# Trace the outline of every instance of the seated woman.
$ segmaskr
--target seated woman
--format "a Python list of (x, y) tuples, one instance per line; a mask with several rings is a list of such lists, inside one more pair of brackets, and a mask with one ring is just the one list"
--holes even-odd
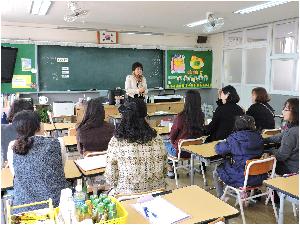
[[(177, 117), (175, 118), (174, 123), (171, 129), (170, 136), (170, 142), (166, 142), (165, 145), (168, 153), (172, 156), (177, 157), (178, 153), (178, 143), (180, 139), (198, 138), (204, 135), (204, 114), (201, 108), (201, 98), (200, 93), (194, 90), (189, 90), (186, 94), (184, 107), (183, 111), (179, 113)], [(185, 152), (181, 152), (181, 158), (190, 158), (190, 153)], [(171, 167), (169, 167), (168, 175), (171, 179), (175, 176)]]
[(280, 175), (292, 173), (299, 173), (299, 98), (290, 98), (285, 102), (284, 107), (282, 112), (285, 121), (287, 121), (287, 129), (281, 133), (277, 135), (264, 139), (265, 143), (281, 143), (280, 149), (274, 149), (272, 152), (275, 156), (277, 160), (276, 169), (276, 174)]
[[(14, 194), (13, 205), (19, 205), (51, 199), (53, 200), (54, 207), (57, 207), (59, 203), (61, 190), (69, 186), (65, 178), (64, 170), (62, 162), (61, 151), (60, 145), (57, 139), (39, 136), (34, 136), (40, 130), (40, 120), (38, 114), (32, 111), (25, 110), (16, 114), (12, 123), (16, 130), (19, 137), (14, 141), (10, 142), (8, 149), (8, 161), (10, 169), (14, 177)], [(39, 207), (33, 206), (22, 209), (16, 209), (14, 213), (36, 209)]]
[(114, 126), (104, 121), (105, 117), (105, 113), (101, 98), (96, 98), (88, 101), (82, 122), (79, 125), (76, 130), (77, 132), (77, 147), (78, 151), (82, 154), (86, 151), (105, 151), (112, 136), (114, 131)]
[(9, 143), (17, 138), (17, 133), (15, 129), (12, 124), (11, 125), (14, 115), (23, 110), (29, 110), (33, 111), (34, 109), (32, 103), (23, 99), (19, 99), (14, 101), (10, 108), (8, 116), (8, 120), (9, 124), (1, 124), (1, 150), (2, 166), (5, 160), (6, 162), (7, 160), (7, 155), (8, 147)]
[(130, 194), (149, 191), (166, 187), (164, 176), (166, 171), (166, 154), (162, 140), (156, 133), (156, 131), (149, 126), (145, 119), (147, 112), (146, 104), (140, 98), (135, 98), (121, 106), (119, 110), (122, 114), (122, 118), (120, 124), (116, 130), (109, 144), (108, 149), (107, 164), (105, 173), (106, 181), (113, 189), (114, 193)]
[(207, 142), (218, 140), (222, 140), (226, 138), (230, 135), (233, 130), (234, 126), (235, 117), (243, 115), (244, 113), (243, 109), (237, 104), (240, 99), (234, 87), (230, 85), (221, 88), (220, 98), (218, 102), (218, 106), (213, 115), (212, 121), (207, 125), (205, 127), (206, 135), (209, 135)]
[(253, 104), (251, 105), (246, 113), (247, 115), (252, 116), (255, 120), (255, 122), (257, 130), (261, 131), (264, 129), (273, 129), (275, 128), (274, 109), (267, 103), (271, 100), (265, 88), (261, 87), (257, 87), (252, 90), (252, 100)]
[[(216, 187), (217, 195), (220, 198), (223, 194), (223, 182), (227, 185), (238, 187), (242, 187), (244, 183), (244, 173), (245, 169), (246, 161), (251, 159), (260, 158), (263, 153), (263, 140), (261, 134), (256, 130), (254, 118), (248, 115), (244, 115), (236, 118), (235, 125), (235, 132), (228, 136), (226, 141), (218, 143), (215, 148), (217, 154), (224, 156), (228, 155), (223, 161), (216, 169), (213, 173), (214, 183)], [(248, 183), (250, 186), (255, 185), (260, 185), (266, 177), (265, 175), (260, 175), (256, 176), (249, 176)]]

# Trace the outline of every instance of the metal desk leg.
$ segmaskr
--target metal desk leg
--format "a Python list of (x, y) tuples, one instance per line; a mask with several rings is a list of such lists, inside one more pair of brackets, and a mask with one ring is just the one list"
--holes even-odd
[(191, 154), (190, 170), (191, 185), (195, 184), (194, 183), (194, 159), (195, 155), (193, 154)]
[[(204, 171), (202, 162), (204, 161), (200, 160), (200, 165), (201, 171), (203, 178), (204, 182), (204, 186), (207, 186), (207, 182), (206, 177)], [(206, 166), (206, 163), (205, 164)]]
[(280, 195), (280, 204), (279, 213), (278, 224), (283, 224), (284, 218), (283, 212), (284, 210), (284, 206), (285, 194), (281, 193), (277, 193)]

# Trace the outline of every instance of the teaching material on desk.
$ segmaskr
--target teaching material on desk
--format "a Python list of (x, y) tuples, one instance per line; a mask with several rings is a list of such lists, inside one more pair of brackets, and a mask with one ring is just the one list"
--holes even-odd
[[(118, 87), (124, 88), (126, 76), (132, 73), (131, 68), (132, 64), (137, 61), (143, 64), (144, 71), (143, 72), (147, 80), (147, 84), (148, 88), (162, 86), (163, 80), (162, 76), (163, 72), (163, 51), (156, 49), (137, 49), (115, 48), (74, 47), (66, 46), (38, 46), (39, 74), (39, 80), (40, 90), (45, 91), (90, 90), (88, 89), (108, 90), (112, 90)], [(69, 74), (62, 74), (62, 67), (68, 67)], [(67, 59), (66, 60), (56, 60), (60, 58)]]
[(76, 160), (75, 162), (82, 170), (87, 171), (88, 171), (100, 168), (105, 168), (106, 166), (106, 161), (107, 155), (105, 154), (102, 155), (90, 157), (87, 157), (83, 159)]
[(145, 202), (133, 204), (132, 206), (152, 223), (166, 224), (170, 224), (175, 223), (181, 221), (190, 217), (191, 216), (187, 214), (166, 200), (160, 197), (157, 197), (153, 199)]
[(167, 50), (165, 53), (165, 57), (166, 61), (165, 66), (165, 89), (184, 89), (207, 88), (212, 88), (212, 51), (204, 51), (182, 50)]
[[(25, 84), (25, 88), (21, 88), (24, 86), (15, 86), (15, 88), (12, 87), (12, 81), (11, 79), (9, 83), (2, 83), (1, 81), (1, 93), (6, 93), (6, 94), (10, 93), (25, 92), (36, 92), (36, 76), (32, 71), (32, 69), (36, 67), (36, 57), (35, 52), (36, 46), (33, 44), (19, 44), (1, 43), (2, 48), (3, 47), (9, 47), (18, 49), (16, 57), (15, 66), (13, 71), (13, 75), (19, 75), (21, 76), (26, 75), (31, 77), (30, 80), (30, 85)], [(3, 72), (2, 69), (4, 69), (3, 62), (1, 61), (2, 66), (1, 69), (1, 77)], [(2, 49), (2, 54), (5, 54)], [(1, 57), (3, 59), (2, 60), (7, 57)], [(31, 69), (29, 71), (29, 67), (30, 65)], [(28, 78), (27, 78), (23, 80), (28, 80)], [(29, 66), (29, 62), (30, 60), (30, 64)]]

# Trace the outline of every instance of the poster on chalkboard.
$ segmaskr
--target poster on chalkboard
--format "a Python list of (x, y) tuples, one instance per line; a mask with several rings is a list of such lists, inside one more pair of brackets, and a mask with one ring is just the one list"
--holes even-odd
[(207, 88), (211, 88), (212, 80), (212, 51), (204, 51), (182, 50), (168, 50), (164, 53), (166, 54), (165, 59), (166, 59), (165, 68), (165, 89), (188, 89)]

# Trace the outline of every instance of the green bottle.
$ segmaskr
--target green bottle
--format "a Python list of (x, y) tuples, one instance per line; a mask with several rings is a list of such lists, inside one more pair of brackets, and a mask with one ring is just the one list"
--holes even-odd
[(109, 202), (107, 209), (108, 207), (108, 215), (110, 220), (113, 219), (117, 218), (116, 204), (112, 202), (110, 204)]
[(105, 210), (105, 206), (101, 201), (97, 206), (97, 223), (101, 221), (102, 220), (104, 220)]

